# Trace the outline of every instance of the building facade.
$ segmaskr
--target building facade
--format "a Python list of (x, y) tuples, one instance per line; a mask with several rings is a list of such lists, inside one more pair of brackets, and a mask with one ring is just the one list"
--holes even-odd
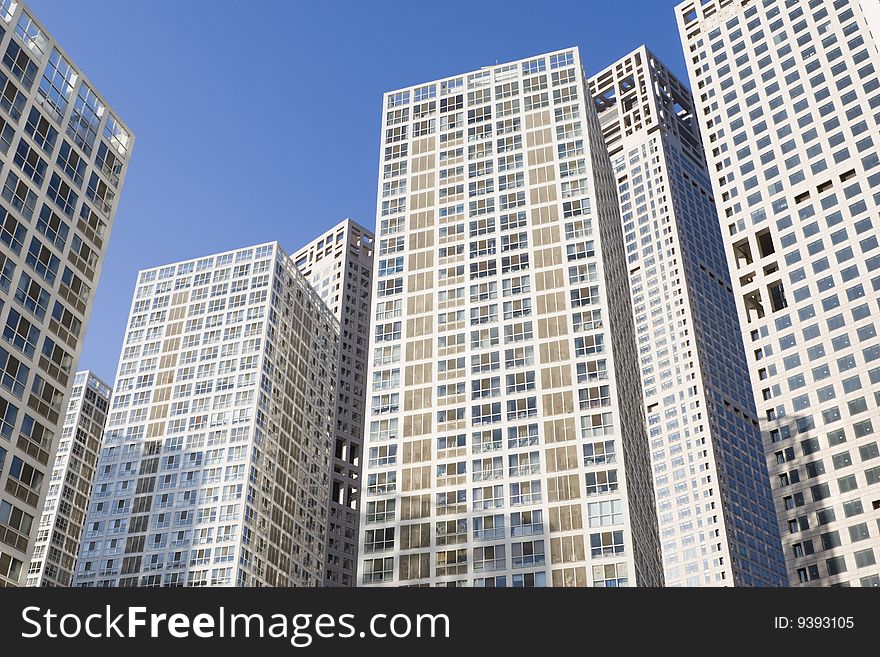
[(653, 473), (666, 586), (781, 586), (787, 582), (761, 438), (723, 246), (690, 91), (645, 47), (641, 47), (590, 79), (590, 86), (617, 183)]
[(878, 40), (880, 33), (880, 5), (874, 0), (712, 0), (680, 4), (677, 15), (708, 164), (762, 432), (790, 585), (880, 586), (880, 454), (877, 433), (880, 428), (880, 340), (877, 335), (880, 256), (877, 233), (880, 222), (880, 94)]
[(81, 371), (76, 373), (50, 480), (46, 500), (44, 504), (26, 581), (26, 586), (71, 586), (75, 565), (108, 411), (112, 389), (90, 371)]
[(325, 586), (355, 586), (359, 520), (359, 503), (365, 406), (367, 358), (373, 255), (373, 233), (347, 218), (293, 254), (293, 261), (335, 316), (340, 328), (337, 370), (335, 434), (328, 516)]
[(22, 584), (28, 567), (68, 397), (81, 350), (82, 342), (134, 140), (132, 134), (41, 24), (21, 1), (0, 0), (0, 176), (0, 326), (0, 368), (3, 372), (0, 390), (0, 587)]
[(76, 586), (318, 586), (324, 581), (328, 491), (332, 456), (336, 358), (338, 327), (334, 316), (275, 242), (139, 272), (74, 580)]
[(503, 587), (660, 585), (663, 581), (630, 305), (609, 301), (627, 298), (626, 264), (614, 181), (577, 48), (496, 66), (384, 94), (379, 177), (367, 435), (358, 585), (411, 585)]

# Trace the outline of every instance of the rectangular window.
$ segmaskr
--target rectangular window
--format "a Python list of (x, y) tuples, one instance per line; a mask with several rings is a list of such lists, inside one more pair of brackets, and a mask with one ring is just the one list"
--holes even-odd
[(49, 63), (41, 80), (38, 91), (45, 101), (42, 106), (51, 114), (53, 119), (59, 124), (63, 121), (72, 93), (79, 76), (72, 67), (57, 50), (53, 49), (49, 59)]
[(20, 118), (27, 102), (27, 95), (20, 91), (14, 81), (6, 76), (1, 70), (0, 72), (0, 105), (16, 123)]
[(48, 188), (48, 196), (61, 210), (67, 217), (72, 217), (78, 198), (71, 187), (65, 182), (60, 177), (57, 173), (53, 173)]
[(87, 85), (83, 84), (79, 90), (67, 129), (67, 133), (71, 136), (76, 144), (89, 156), (91, 155), (101, 119), (105, 111), (104, 105)]
[[(2, 195), (25, 219), (30, 220), (33, 216), (36, 204), (36, 195), (23, 180), (20, 180), (18, 176), (10, 170), (2, 191)], [(57, 178), (57, 174), (53, 174), (53, 179)]]

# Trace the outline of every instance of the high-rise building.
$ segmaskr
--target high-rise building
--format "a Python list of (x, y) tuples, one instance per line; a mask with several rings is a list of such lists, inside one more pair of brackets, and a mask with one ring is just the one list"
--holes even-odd
[(373, 233), (347, 218), (292, 255), (294, 262), (334, 314), (340, 326), (339, 347), (337, 370), (335, 435), (328, 517), (325, 582), (326, 586), (355, 586), (359, 519), (358, 507), (360, 491), (367, 361), (373, 249)]
[(275, 242), (139, 272), (75, 574), (77, 586), (319, 586), (324, 580), (328, 495), (332, 451), (338, 326), (334, 316)]
[(666, 586), (781, 586), (787, 582), (761, 438), (720, 231), (690, 92), (646, 47), (641, 47), (589, 80), (617, 182), (653, 472)]
[(369, 409), (358, 584), (502, 587), (659, 585), (663, 579), (630, 307), (622, 235), (614, 180), (577, 49), (568, 49), (385, 93), (377, 213), (377, 252), (372, 309)]
[(84, 335), (134, 141), (132, 134), (21, 0), (0, 0), (0, 182), (0, 327), (0, 369), (3, 373), (0, 389), (0, 586), (18, 585), (23, 579), (34, 543), (67, 398), (80, 354)]
[(690, 0), (676, 10), (709, 168), (762, 431), (790, 585), (880, 586), (880, 451), (877, 433), (880, 429), (880, 341), (877, 331), (880, 278), (880, 157), (879, 4), (874, 0)]
[(73, 578), (74, 566), (78, 551), (102, 438), (107, 417), (112, 389), (90, 371), (81, 371), (76, 373), (56, 455), (46, 499), (44, 504), (26, 581), (26, 586), (70, 586)]

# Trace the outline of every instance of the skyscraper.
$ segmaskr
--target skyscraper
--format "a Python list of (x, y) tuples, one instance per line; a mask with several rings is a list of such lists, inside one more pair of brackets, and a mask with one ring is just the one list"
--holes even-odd
[(723, 246), (690, 91), (645, 47), (640, 47), (589, 80), (617, 182), (652, 464), (666, 586), (780, 586), (787, 582), (761, 438)]
[(880, 451), (876, 434), (880, 427), (880, 341), (877, 334), (880, 257), (877, 230), (880, 225), (880, 82), (877, 77), (880, 6), (875, 0), (712, 0), (680, 4), (677, 15), (707, 158), (762, 431), (790, 584), (880, 586)]
[(626, 265), (614, 181), (577, 49), (568, 49), (394, 91), (384, 95), (371, 344), (369, 409), (360, 552), (359, 585), (514, 586), (624, 586), (661, 584), (662, 573), (631, 316), (627, 299)]
[(21, 1), (0, 0), (0, 167), (0, 326), (0, 368), (3, 372), (0, 390), (0, 586), (17, 585), (24, 577), (46, 491), (46, 485), (63, 419), (64, 406), (79, 359), (83, 338), (133, 144), (133, 135)]
[(334, 314), (340, 328), (337, 370), (335, 435), (328, 517), (325, 586), (355, 586), (359, 518), (358, 509), (361, 473), (370, 303), (373, 257), (373, 234), (347, 218), (293, 254), (293, 261)]
[(139, 272), (76, 571), (76, 586), (319, 586), (324, 580), (328, 495), (332, 451), (338, 326), (332, 313), (275, 242)]
[(108, 411), (112, 389), (90, 371), (76, 372), (74, 385), (68, 405), (46, 499), (43, 508), (26, 582), (27, 586), (71, 586), (75, 565)]

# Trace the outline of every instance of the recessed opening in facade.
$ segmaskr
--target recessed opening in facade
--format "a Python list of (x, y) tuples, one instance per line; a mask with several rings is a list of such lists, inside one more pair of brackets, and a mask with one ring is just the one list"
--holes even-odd
[(749, 322), (755, 321), (761, 319), (765, 316), (765, 311), (760, 291), (754, 291), (743, 296), (743, 301)]
[(756, 239), (758, 244), (758, 248), (761, 256), (763, 258), (775, 253), (775, 248), (770, 231), (766, 229), (756, 234)]
[(753, 259), (752, 252), (748, 238), (746, 238), (734, 244), (733, 247), (734, 254), (736, 258), (737, 264), (740, 268), (753, 264)]
[(788, 306), (785, 294), (783, 282), (779, 281), (768, 286), (768, 289), (770, 296), (771, 307), (774, 312), (784, 309)]

